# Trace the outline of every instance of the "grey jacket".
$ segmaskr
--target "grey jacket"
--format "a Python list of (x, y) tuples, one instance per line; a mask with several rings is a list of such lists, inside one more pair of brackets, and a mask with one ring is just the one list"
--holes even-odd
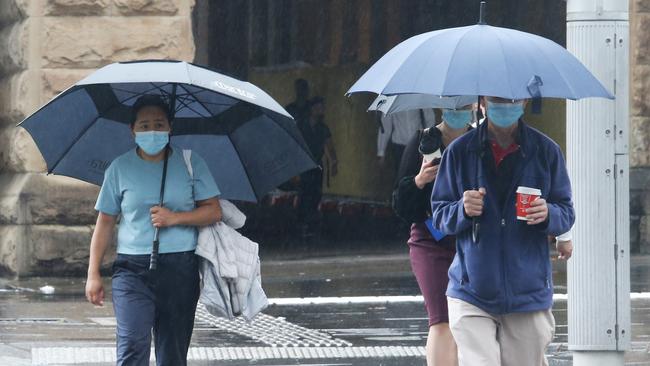
[[(246, 217), (235, 205), (226, 200), (220, 200), (222, 215), (222, 221), (211, 225), (199, 228), (198, 242), (195, 252), (200, 258), (201, 292), (199, 301), (205, 305), (207, 310), (213, 315), (230, 319), (240, 315), (248, 321), (252, 320), (256, 315), (268, 306), (268, 300), (261, 286), (260, 263), (258, 252), (258, 245), (235, 230), (244, 226)], [(193, 173), (190, 161), (191, 151), (184, 150), (183, 155), (191, 177)]]
[(244, 216), (231, 202), (220, 200), (224, 220), (212, 225), (200, 228), (198, 242), (195, 252), (200, 257), (201, 293), (199, 301), (204, 304), (209, 312), (214, 315), (231, 319), (240, 315), (250, 322), (257, 314), (268, 306), (268, 300), (261, 286), (260, 263), (258, 255), (258, 244), (243, 236), (232, 227), (227, 224), (227, 217), (235, 213)]

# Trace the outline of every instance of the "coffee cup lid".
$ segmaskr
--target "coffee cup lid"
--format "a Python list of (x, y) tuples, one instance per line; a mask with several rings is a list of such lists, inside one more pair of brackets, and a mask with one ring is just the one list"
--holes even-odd
[(541, 190), (534, 188), (527, 187), (523, 186), (519, 186), (516, 192), (519, 193), (533, 195), (541, 196)]

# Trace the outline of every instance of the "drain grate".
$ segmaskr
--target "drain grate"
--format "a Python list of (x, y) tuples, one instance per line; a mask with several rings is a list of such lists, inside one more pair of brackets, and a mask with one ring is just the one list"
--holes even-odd
[(213, 316), (206, 310), (205, 306), (199, 303), (196, 313), (196, 321), (213, 327), (237, 334), (245, 336), (271, 346), (298, 347), (307, 347), (311, 346), (322, 347), (348, 347), (353, 345), (351, 343), (342, 339), (333, 338), (330, 334), (316, 330), (303, 327), (289, 322), (285, 319), (280, 317), (277, 318), (261, 313), (250, 323), (241, 318), (230, 320)]
[[(193, 347), (188, 350), (188, 361), (242, 360), (298, 359), (380, 358), (394, 358), (415, 357), (422, 358), (425, 353), (424, 347), (386, 346), (382, 347), (251, 347)], [(32, 348), (32, 365), (39, 365), (83, 364), (96, 363), (115, 363), (115, 349), (111, 347), (49, 347), (47, 348)], [(154, 353), (152, 349), (151, 360), (154, 360)]]
[(70, 323), (65, 318), (0, 318), (0, 324), (59, 324)]

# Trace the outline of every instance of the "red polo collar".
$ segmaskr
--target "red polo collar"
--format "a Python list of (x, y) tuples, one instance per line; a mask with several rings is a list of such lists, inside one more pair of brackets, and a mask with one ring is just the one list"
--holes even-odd
[(511, 145), (504, 149), (498, 143), (494, 141), (490, 141), (490, 145), (492, 150), (493, 156), (495, 160), (495, 165), (497, 169), (501, 162), (509, 155), (519, 150), (520, 145), (516, 143), (511, 144)]

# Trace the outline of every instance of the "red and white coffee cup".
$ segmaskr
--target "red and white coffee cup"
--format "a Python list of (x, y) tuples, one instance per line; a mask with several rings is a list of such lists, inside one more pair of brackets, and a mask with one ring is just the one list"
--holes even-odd
[(527, 214), (526, 210), (531, 207), (530, 204), (541, 196), (541, 192), (539, 189), (522, 186), (519, 186), (517, 189), (516, 205), (517, 219), (527, 221)]

